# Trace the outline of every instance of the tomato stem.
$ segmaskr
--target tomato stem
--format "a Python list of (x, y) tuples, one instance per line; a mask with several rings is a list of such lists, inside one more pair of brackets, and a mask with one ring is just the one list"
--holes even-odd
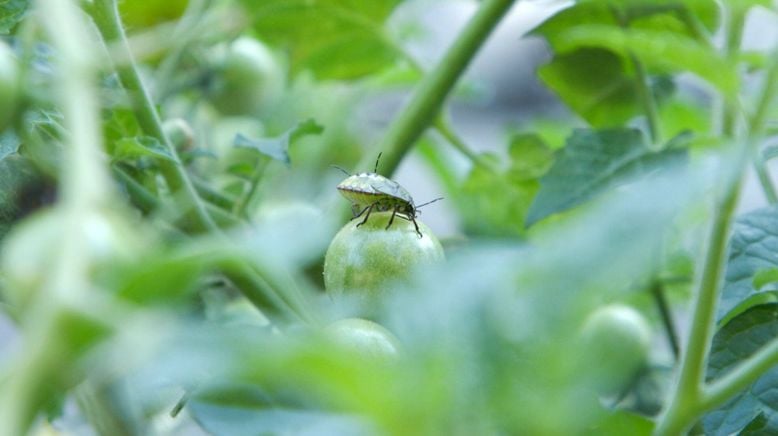
[(187, 174), (175, 148), (165, 133), (158, 113), (149, 93), (143, 83), (129, 47), (115, 0), (95, 0), (87, 9), (106, 43), (113, 42), (117, 43), (109, 53), (121, 83), (130, 97), (138, 123), (145, 132), (159, 141), (173, 159), (172, 161), (161, 160), (159, 163), (162, 174), (172, 191), (182, 194), (183, 198), (179, 205), (182, 209), (190, 212), (195, 227), (201, 231), (217, 231), (218, 229), (205, 207)]
[[(415, 91), (410, 101), (394, 120), (384, 135), (378, 147), (384, 154), (379, 173), (389, 175), (397, 168), (401, 159), (411, 148), (420, 136), (435, 120), (446, 98), (478, 50), (513, 4), (515, 0), (485, 0), (479, 4), (479, 8), (433, 70), (425, 76)], [(358, 167), (367, 169), (372, 164), (366, 156)]]

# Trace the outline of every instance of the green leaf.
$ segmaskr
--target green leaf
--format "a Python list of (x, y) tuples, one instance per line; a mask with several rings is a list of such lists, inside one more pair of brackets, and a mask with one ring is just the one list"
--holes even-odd
[(686, 150), (678, 148), (667, 148), (661, 151), (653, 151), (645, 145), (641, 132), (634, 129), (591, 130), (577, 129), (568, 140), (566, 147), (560, 151), (553, 166), (540, 181), (541, 187), (528, 213), (526, 221), (527, 227), (546, 217), (584, 203), (603, 191), (635, 178), (644, 177), (662, 168), (685, 161)]
[(360, 421), (357, 417), (320, 411), (272, 407), (253, 408), (211, 403), (200, 401), (192, 401), (187, 408), (198, 423), (210, 434), (217, 436), (254, 436), (260, 434), (270, 434), (278, 436), (308, 434), (356, 435), (370, 434), (365, 427), (364, 422)]
[(1, 133), (0, 134), (0, 160), (1, 160), (8, 156), (17, 152), (21, 143), (20, 139), (12, 129), (8, 129)]
[(609, 50), (625, 58), (633, 55), (651, 70), (664, 73), (691, 72), (706, 80), (728, 96), (734, 95), (739, 85), (739, 79), (735, 65), (713, 49), (691, 38), (673, 32), (652, 30), (625, 29), (608, 25), (593, 24), (576, 26), (560, 33), (558, 42), (555, 46), (558, 52), (570, 52), (585, 47), (597, 47)]
[(729, 242), (729, 251), (724, 285), (718, 310), (718, 318), (721, 319), (742, 302), (754, 294), (778, 289), (774, 286), (765, 286), (764, 280), (759, 278), (759, 274), (764, 270), (772, 270), (778, 267), (778, 207), (768, 207), (744, 214), (735, 222), (732, 235)]
[(625, 411), (617, 410), (608, 415), (599, 425), (589, 431), (586, 435), (597, 436), (620, 436), (624, 435), (639, 436), (650, 436), (654, 427), (653, 421), (643, 416)]
[(112, 287), (117, 290), (117, 294), (128, 301), (143, 304), (178, 301), (192, 290), (203, 272), (205, 262), (201, 258), (190, 256), (167, 256), (160, 254), (145, 259), (141, 262), (127, 267), (125, 271), (115, 272), (111, 280), (116, 282)]
[(254, 150), (275, 160), (280, 161), (286, 164), (290, 164), (290, 160), (288, 150), (291, 142), (305, 135), (320, 135), (325, 130), (322, 126), (316, 123), (314, 119), (309, 119), (288, 130), (279, 136), (271, 138), (267, 138), (251, 139), (241, 134), (237, 134), (233, 141), (233, 145), (238, 148), (244, 148)]
[(291, 56), (291, 66), (294, 73), (309, 69), (320, 79), (355, 79), (381, 70), (393, 63), (397, 55), (382, 26), (400, 0), (357, 1), (353, 0), (267, 0), (263, 1), (243, 0), (244, 7), (249, 11), (254, 29), (261, 38), (272, 44), (288, 49)]
[(111, 156), (115, 160), (131, 160), (146, 157), (150, 157), (175, 162), (175, 158), (156, 138), (145, 136), (136, 136), (138, 137), (122, 138), (116, 142)]
[[(717, 332), (713, 340), (708, 368), (708, 380), (718, 379), (769, 342), (778, 337), (778, 303), (770, 303), (754, 307), (732, 319)], [(773, 367), (759, 378), (753, 385), (716, 410), (707, 414), (702, 421), (706, 435), (729, 435), (737, 433), (748, 426), (751, 435), (756, 427), (764, 430), (758, 434), (778, 434), (778, 399), (774, 394), (778, 384), (778, 367)]]
[[(566, 104), (594, 127), (613, 127), (622, 125), (627, 121), (642, 112), (643, 108), (637, 92), (635, 75), (622, 58), (607, 50), (596, 48), (581, 48), (568, 53), (558, 54), (547, 64), (538, 69), (539, 76), (548, 87), (555, 91)], [(673, 85), (669, 78), (653, 82), (652, 87), (655, 98), (659, 100), (663, 99), (673, 91)]]
[(29, 5), (29, 0), (0, 0), (0, 34), (10, 34), (14, 28), (24, 17)]
[(620, 20), (616, 14), (621, 14), (625, 20), (623, 24), (627, 27), (659, 31), (665, 31), (691, 37), (695, 37), (695, 32), (683, 18), (681, 12), (685, 9), (689, 12), (691, 17), (699, 21), (705, 29), (712, 32), (717, 28), (719, 11), (717, 3), (712, 0), (696, 0), (691, 2), (678, 0), (628, 0), (618, 2), (618, 8), (614, 8), (614, 2), (607, 0), (586, 0), (581, 1), (557, 14), (537, 28), (536, 33), (544, 36), (555, 49), (564, 42), (563, 33), (568, 30), (577, 26), (592, 24), (601, 24), (621, 27)]
[(458, 193), (457, 204), (461, 214), (466, 234), (495, 237), (502, 236), (520, 236), (524, 231), (523, 221), (534, 196), (538, 189), (538, 183), (536, 179), (530, 178), (518, 171), (511, 171), (504, 173), (497, 173), (476, 165), (467, 177)]
[(511, 138), (509, 146), (509, 155), (511, 159), (511, 165), (509, 171), (513, 180), (518, 180), (523, 181), (536, 179), (542, 176), (549, 168), (553, 161), (553, 152), (539, 136), (535, 134), (516, 134)]

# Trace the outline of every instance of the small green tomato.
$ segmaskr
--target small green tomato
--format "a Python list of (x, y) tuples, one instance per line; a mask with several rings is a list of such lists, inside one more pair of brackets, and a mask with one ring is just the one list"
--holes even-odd
[(370, 220), (359, 224), (354, 219), (343, 227), (333, 239), (325, 256), (324, 271), (325, 286), (328, 291), (337, 295), (343, 293), (361, 296), (370, 299), (377, 297), (389, 291), (395, 283), (407, 280), (413, 269), (421, 265), (444, 261), (444, 252), (438, 240), (423, 222), (417, 222), (422, 236), (418, 238), (414, 223), (407, 221), (398, 221), (390, 229), (386, 229), (394, 213), (380, 212), (372, 215)]
[(19, 95), (19, 70), (16, 58), (10, 47), (5, 43), (0, 40), (0, 131), (4, 130), (12, 119), (17, 106)]
[(226, 54), (216, 61), (216, 73), (208, 95), (211, 102), (216, 109), (223, 114), (230, 115), (253, 114), (272, 103), (280, 94), (284, 85), (284, 72), (269, 49), (258, 40), (248, 37), (241, 37), (232, 42), (226, 50)]
[(326, 327), (325, 334), (337, 344), (354, 351), (360, 357), (368, 360), (381, 361), (390, 361), (397, 358), (400, 350), (399, 340), (388, 330), (375, 322), (359, 318), (347, 318), (335, 322)]
[(595, 377), (598, 386), (603, 394), (618, 394), (627, 387), (640, 370), (644, 368), (648, 361), (652, 336), (651, 328), (646, 320), (637, 310), (623, 304), (612, 304), (596, 310), (586, 318), (582, 331), (582, 347), (587, 368)]

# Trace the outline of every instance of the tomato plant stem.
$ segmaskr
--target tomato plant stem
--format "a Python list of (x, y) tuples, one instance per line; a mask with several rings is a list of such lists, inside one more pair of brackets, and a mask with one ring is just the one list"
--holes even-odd
[[(433, 123), (446, 98), (474, 56), (496, 25), (512, 6), (514, 0), (485, 0), (479, 4), (479, 8), (437, 65), (419, 84), (410, 101), (394, 120), (383, 137), (378, 147), (383, 153), (380, 174), (391, 174), (397, 167), (402, 157), (411, 147), (428, 126)], [(365, 157), (359, 167), (369, 168), (372, 164), (372, 157)]]
[(765, 76), (761, 96), (754, 113), (749, 120), (749, 132), (751, 143), (753, 164), (768, 202), (772, 204), (778, 203), (778, 194), (766, 166), (765, 160), (760, 151), (758, 145), (764, 133), (765, 126), (768, 113), (773, 102), (773, 97), (778, 89), (778, 61), (775, 56), (778, 56), (778, 50), (774, 50), (772, 54), (770, 66)]
[(488, 161), (471, 149), (453, 129), (449, 120), (443, 116), (442, 116), (435, 122), (434, 127), (443, 138), (457, 150), (469, 159), (476, 165), (478, 165), (491, 172), (497, 172), (498, 170), (495, 165)]
[(256, 162), (247, 188), (234, 204), (233, 212), (238, 216), (242, 217), (246, 216), (246, 210), (256, 192), (268, 162), (267, 158), (261, 156)]
[[(218, 229), (207, 211), (188, 176), (174, 147), (165, 133), (158, 113), (144, 84), (137, 69), (125, 35), (115, 0), (96, 0), (87, 9), (106, 43), (117, 42), (109, 52), (122, 85), (129, 94), (138, 123), (145, 132), (159, 141), (173, 158), (173, 162), (163, 160), (159, 162), (163, 176), (173, 192), (183, 193), (184, 204), (181, 204), (183, 210), (191, 211), (194, 227), (201, 231)], [(121, 58), (127, 62), (118, 62)]]
[(677, 330), (667, 300), (663, 283), (658, 280), (654, 280), (649, 287), (660, 314), (667, 339), (674, 357), (677, 362), (680, 355), (680, 347), (677, 335)]
[(703, 410), (700, 405), (707, 357), (715, 325), (715, 311), (726, 261), (726, 248), (734, 213), (743, 179), (743, 171), (747, 157), (747, 151), (744, 146), (738, 153), (738, 161), (734, 169), (725, 168), (727, 181), (724, 194), (716, 206), (701, 277), (693, 305), (692, 321), (687, 338), (686, 348), (682, 353), (681, 365), (677, 383), (665, 412), (660, 418), (655, 435), (681, 435), (693, 422)]

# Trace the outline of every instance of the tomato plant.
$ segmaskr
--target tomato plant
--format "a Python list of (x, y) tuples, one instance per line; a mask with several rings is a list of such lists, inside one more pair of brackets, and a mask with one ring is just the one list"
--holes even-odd
[(0, 64), (2, 64), (0, 71), (0, 101), (2, 101), (0, 108), (0, 128), (5, 129), (15, 112), (19, 91), (19, 73), (16, 59), (11, 49), (4, 43), (0, 43)]
[(205, 433), (218, 435), (289, 434), (476, 434), (589, 435), (778, 434), (778, 256), (778, 194), (774, 179), (778, 78), (777, 4), (766, 0), (704, 0), (539, 2), (504, 0), (143, 1), (12, 0), (0, 6), (0, 436), (51, 432), (126, 435)]

